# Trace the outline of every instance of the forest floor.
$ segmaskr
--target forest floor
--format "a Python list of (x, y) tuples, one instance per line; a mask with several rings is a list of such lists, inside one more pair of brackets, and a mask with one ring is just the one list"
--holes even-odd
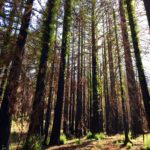
[(79, 141), (77, 140), (68, 141), (67, 144), (61, 146), (57, 146), (51, 147), (45, 150), (125, 150), (129, 149), (134, 150), (142, 150), (144, 146), (143, 141), (143, 137), (141, 136), (137, 138), (132, 140), (133, 144), (133, 146), (130, 144), (129, 143), (126, 147), (122, 147), (123, 137), (123, 135), (117, 135), (113, 136), (106, 137), (102, 140), (89, 140), (85, 138), (82, 138), (79, 144)]
[[(118, 134), (119, 135), (111, 136), (106, 136), (102, 139), (100, 140), (96, 140), (88, 139), (85, 137), (79, 140), (79, 139), (68, 140), (64, 145), (49, 147), (50, 148), (45, 148), (45, 150), (125, 150), (129, 149), (134, 150), (143, 150), (144, 148), (144, 143), (143, 141), (150, 140), (150, 135), (144, 135), (144, 140), (142, 134), (140, 137), (130, 140), (133, 142), (133, 146), (130, 144), (129, 144), (125, 147), (121, 147), (123, 143), (124, 135)], [(13, 124), (12, 132), (10, 142), (11, 143), (10, 150), (15, 150), (20, 149), (18, 148), (22, 146), (24, 140), (25, 140), (27, 130), (27, 126), (25, 123), (23, 126), (19, 126), (18, 122), (17, 124)], [(149, 145), (150, 147), (150, 144), (148, 144)]]

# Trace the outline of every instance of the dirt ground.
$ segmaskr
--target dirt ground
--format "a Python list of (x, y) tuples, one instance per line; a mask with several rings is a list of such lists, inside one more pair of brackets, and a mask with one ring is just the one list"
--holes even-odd
[(125, 150), (129, 149), (134, 150), (142, 150), (143, 148), (143, 140), (142, 136), (136, 139), (132, 140), (133, 144), (133, 146), (130, 145), (132, 144), (125, 146), (127, 147), (122, 147), (122, 142), (121, 144), (123, 137), (121, 135), (117, 135), (115, 136), (109, 137), (105, 137), (105, 139), (101, 140), (90, 140), (84, 139), (86, 138), (81, 139), (80, 144), (79, 144), (76, 139), (76, 141), (74, 140), (70, 141), (69, 140), (67, 144), (61, 146), (57, 146), (51, 147), (45, 150)]

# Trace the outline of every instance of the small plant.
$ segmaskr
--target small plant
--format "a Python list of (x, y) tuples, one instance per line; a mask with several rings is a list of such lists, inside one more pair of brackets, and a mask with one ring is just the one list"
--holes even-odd
[(100, 134), (95, 134), (94, 137), (95, 140), (100, 140)]
[(131, 143), (127, 143), (127, 149), (131, 149), (133, 145)]
[(101, 134), (98, 134), (99, 139), (103, 140), (105, 138), (105, 134), (103, 133), (99, 133)]
[(144, 143), (144, 147), (146, 150), (150, 150), (150, 134), (146, 136)]
[(105, 137), (104, 133), (102, 133), (92, 134), (90, 131), (87, 135), (87, 139), (91, 139), (100, 140), (104, 139)]
[(95, 139), (94, 136), (95, 135), (90, 132), (88, 132), (87, 137), (87, 139)]
[(61, 145), (66, 144), (67, 140), (66, 135), (65, 134), (61, 134), (60, 137), (59, 142)]
[(97, 140), (101, 140), (105, 138), (105, 135), (102, 133), (98, 134), (98, 133), (94, 135), (94, 139)]

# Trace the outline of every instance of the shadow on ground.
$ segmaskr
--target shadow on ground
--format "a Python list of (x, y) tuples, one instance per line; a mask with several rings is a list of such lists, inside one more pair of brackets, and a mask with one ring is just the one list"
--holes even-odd
[(85, 142), (81, 143), (83, 144), (76, 144), (75, 142), (67, 144), (67, 145), (58, 146), (50, 147), (44, 150), (70, 150), (83, 149), (83, 148), (87, 150), (89, 150), (93, 148), (94, 146), (93, 145), (93, 141), (87, 141)]

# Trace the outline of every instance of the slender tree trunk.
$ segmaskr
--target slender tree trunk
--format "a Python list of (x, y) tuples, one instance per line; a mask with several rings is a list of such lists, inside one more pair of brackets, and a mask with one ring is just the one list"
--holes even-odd
[(100, 105), (99, 101), (98, 84), (98, 68), (97, 55), (96, 38), (95, 30), (96, 26), (95, 21), (95, 11), (96, 1), (94, 0), (92, 0), (92, 26), (91, 30), (92, 34), (92, 73), (93, 89), (93, 108), (92, 125), (92, 130), (91, 130), (93, 134), (101, 132), (102, 128), (101, 130), (102, 122), (100, 122), (100, 111), (99, 109)]
[[(138, 27), (136, 20), (135, 12), (134, 7), (132, 3), (133, 3), (133, 0), (126, 0), (127, 8), (128, 15), (129, 21), (131, 32), (132, 39), (134, 50), (135, 57), (137, 69), (138, 71), (139, 79), (142, 93), (144, 105), (145, 106), (145, 110), (148, 123), (149, 128), (150, 130), (150, 97), (148, 89), (148, 87), (145, 75), (142, 61), (141, 56), (140, 46), (139, 42), (138, 33), (137, 29)], [(150, 6), (149, 8), (148, 7), (150, 13)], [(149, 2), (149, 7), (150, 5), (150, 0)]]
[(89, 90), (89, 126), (90, 132), (92, 129), (92, 122), (93, 108), (92, 110), (93, 106), (92, 100), (93, 96), (92, 83), (92, 64), (91, 63), (92, 59), (91, 55), (91, 51), (90, 50), (89, 59), (89, 73), (88, 71), (89, 77), (88, 81), (89, 83), (89, 88), (88, 86)]
[(72, 113), (71, 111), (72, 116), (70, 117), (72, 117), (71, 126), (71, 132), (74, 136), (75, 130), (75, 106), (76, 92), (76, 77), (75, 73), (76, 75), (75, 70), (76, 70), (75, 67), (75, 60), (73, 66), (74, 67), (73, 78), (73, 89), (72, 102)]
[(117, 132), (117, 127), (116, 122), (118, 122), (117, 107), (116, 91), (115, 78), (114, 65), (113, 50), (112, 43), (113, 45), (112, 40), (113, 40), (112, 37), (111, 22), (111, 18), (108, 17), (107, 20), (108, 18), (107, 25), (107, 39), (108, 53), (109, 65), (110, 87), (110, 96), (109, 100), (110, 106), (109, 121), (108, 130), (108, 134), (113, 135), (111, 134), (116, 134)]
[(130, 106), (131, 118), (131, 127), (132, 135), (135, 136), (143, 133), (143, 128), (142, 123), (143, 125), (142, 118), (142, 109), (140, 100), (138, 96), (137, 89), (137, 87), (135, 79), (135, 75), (134, 73), (132, 60), (130, 46), (128, 35), (127, 25), (126, 21), (124, 5), (124, 1), (120, 0), (119, 1), (120, 9), (121, 26), (123, 42), (125, 58), (125, 62), (127, 78), (128, 90)]
[(104, 128), (103, 123), (103, 103), (102, 98), (103, 100), (102, 92), (103, 94), (102, 83), (102, 68), (103, 70), (102, 65), (100, 61), (100, 66), (99, 71), (100, 69), (99, 74), (99, 79), (100, 77), (99, 81), (100, 79), (99, 83), (99, 87), (101, 87), (99, 90), (99, 114), (100, 128), (100, 132), (104, 132), (104, 130), (103, 126)]
[(104, 55), (103, 53), (104, 57), (103, 67), (104, 77), (104, 92), (105, 106), (106, 120), (106, 133), (109, 133), (109, 124), (110, 124), (109, 120), (110, 110), (109, 112), (110, 108), (109, 94), (108, 83), (108, 68), (107, 61), (106, 46), (106, 39), (104, 35), (104, 51), (103, 49), (104, 53), (103, 51)]
[(129, 141), (130, 143), (129, 134), (128, 136), (129, 132), (129, 121), (127, 109), (125, 93), (125, 89), (123, 81), (123, 73), (121, 57), (121, 53), (119, 45), (117, 29), (116, 17), (115, 10), (113, 10), (113, 14), (114, 22), (115, 30), (116, 44), (116, 48), (118, 60), (119, 74), (120, 81), (120, 85), (121, 97), (122, 102), (123, 118), (124, 132), (125, 138), (124, 142), (125, 146)]
[(144, 2), (144, 4), (147, 16), (149, 27), (150, 29), (150, 1), (148, 0), (143, 0)]
[(81, 54), (82, 56), (81, 49), (81, 37), (82, 39), (81, 34), (81, 23), (79, 19), (79, 29), (78, 33), (79, 31), (78, 44), (78, 65), (77, 63), (78, 67), (77, 83), (77, 94), (76, 107), (76, 111), (75, 126), (75, 131), (76, 137), (80, 138), (82, 136), (83, 122), (83, 105), (82, 98), (83, 100), (82, 93), (82, 73), (81, 56), (82, 58)]
[(67, 53), (69, 52), (70, 40), (69, 36), (70, 36), (71, 17), (72, 11), (72, 0), (66, 0), (65, 3), (65, 11), (63, 25), (63, 35), (62, 40), (61, 55), (60, 68), (59, 73), (58, 86), (57, 97), (55, 109), (54, 114), (54, 118), (52, 130), (50, 141), (50, 145), (55, 145), (59, 144), (60, 131), (61, 127), (62, 109), (63, 105), (64, 89), (64, 76), (65, 72), (66, 62)]
[(87, 87), (86, 72), (86, 60), (85, 56), (86, 58), (85, 53), (85, 30), (83, 25), (82, 29), (83, 27), (82, 31), (83, 29), (83, 55), (82, 53), (83, 57), (82, 55), (83, 59), (83, 125), (84, 123), (83, 130), (83, 135), (86, 135), (87, 131), (88, 122), (86, 121), (88, 121), (87, 118), (87, 111), (88, 107), (87, 102), (88, 97), (87, 96)]
[(54, 52), (53, 56), (53, 60), (50, 70), (51, 68), (50, 81), (49, 85), (50, 85), (48, 98), (48, 102), (46, 114), (45, 124), (44, 133), (45, 133), (44, 144), (46, 145), (48, 144), (47, 141), (48, 136), (49, 132), (49, 128), (51, 121), (51, 116), (53, 101), (54, 101), (53, 98), (53, 85), (55, 84), (53, 84), (55, 72), (56, 57), (57, 51), (56, 46), (57, 42), (58, 28), (58, 23), (56, 24), (55, 35), (55, 41), (54, 48), (53, 52)]
[[(70, 92), (70, 102), (69, 102), (69, 132), (70, 132), (70, 136), (72, 135), (72, 109), (73, 109), (73, 106), (72, 105), (73, 105), (73, 63), (71, 63), (71, 76), (70, 77), (71, 79), (70, 79), (71, 81), (70, 81), (70, 91), (69, 91)], [(73, 57), (72, 57), (72, 60), (73, 60)], [(73, 55), (72, 55), (73, 56)]]
[[(122, 105), (121, 101), (122, 103), (121, 87), (119, 80), (117, 76), (117, 73), (119, 72), (119, 75), (121, 75), (120, 73), (122, 73), (122, 67), (121, 60), (119, 63), (119, 54), (122, 54), (118, 51), (120, 51), (119, 41), (118, 34), (118, 27), (116, 15), (114, 8), (112, 12), (113, 13), (113, 17), (114, 31), (114, 37), (115, 43), (116, 47), (115, 45), (114, 58), (115, 63), (114, 61), (115, 65), (116, 63), (115, 68), (115, 74), (116, 72), (115, 76), (116, 82), (115, 80), (116, 84), (116, 91), (117, 107), (117, 112), (118, 118), (117, 131), (118, 133), (122, 133), (123, 129), (123, 118)], [(120, 77), (122, 78), (124, 76)], [(121, 55), (120, 56), (121, 58)], [(118, 69), (118, 72), (117, 71)]]
[(104, 37), (103, 46), (103, 68), (104, 78), (103, 89), (105, 104), (105, 114), (106, 118), (105, 116), (106, 123), (105, 127), (106, 129), (106, 133), (109, 133), (109, 112), (110, 108), (109, 97), (108, 80), (108, 71), (107, 58), (106, 47), (106, 43), (105, 28), (105, 19), (103, 15), (103, 37), (104, 35), (103, 39)]
[(63, 130), (64, 133), (68, 138), (70, 134), (69, 131), (69, 108), (70, 104), (69, 106), (70, 95), (69, 91), (70, 87), (69, 88), (70, 78), (70, 69), (69, 71), (70, 67), (70, 61), (69, 63), (70, 60), (68, 55), (67, 69), (66, 74), (66, 83), (65, 92), (65, 96), (64, 100), (65, 98), (64, 103), (64, 115)]
[(45, 135), (44, 144), (47, 145), (47, 141), (49, 128), (51, 119), (52, 105), (53, 102), (52, 97), (53, 86), (54, 74), (55, 65), (56, 61), (55, 63), (56, 53), (56, 49), (54, 49), (54, 56), (51, 68), (50, 81), (49, 85), (50, 85), (49, 91), (48, 102), (46, 114), (45, 124), (45, 128), (44, 131)]
[(75, 53), (75, 47), (74, 49), (75, 43), (74, 45), (75, 40), (75, 36), (74, 25), (73, 26), (73, 39), (72, 43), (73, 41), (72, 45), (73, 43), (72, 50), (72, 56), (71, 60), (72, 58), (71, 69), (71, 75), (70, 90), (70, 101), (69, 116), (69, 126), (71, 135), (75, 134), (74, 133), (74, 118), (75, 114), (74, 110), (75, 104), (75, 94), (76, 92), (75, 85), (76, 87), (75, 82), (75, 57), (74, 59), (75, 55), (74, 57)]
[(17, 89), (19, 81), (19, 78), (21, 70), (22, 63), (24, 52), (24, 46), (26, 42), (27, 35), (27, 31), (29, 26), (31, 14), (32, 10), (33, 0), (27, 0), (26, 5), (26, 6), (22, 20), (20, 31), (18, 37), (15, 48), (15, 52), (10, 71), (8, 78), (8, 80), (5, 91), (4, 96), (1, 107), (0, 114), (0, 149), (2, 149), (2, 147), (6, 149), (9, 149), (9, 140), (11, 127), (12, 115), (13, 114), (15, 110), (15, 106)]

